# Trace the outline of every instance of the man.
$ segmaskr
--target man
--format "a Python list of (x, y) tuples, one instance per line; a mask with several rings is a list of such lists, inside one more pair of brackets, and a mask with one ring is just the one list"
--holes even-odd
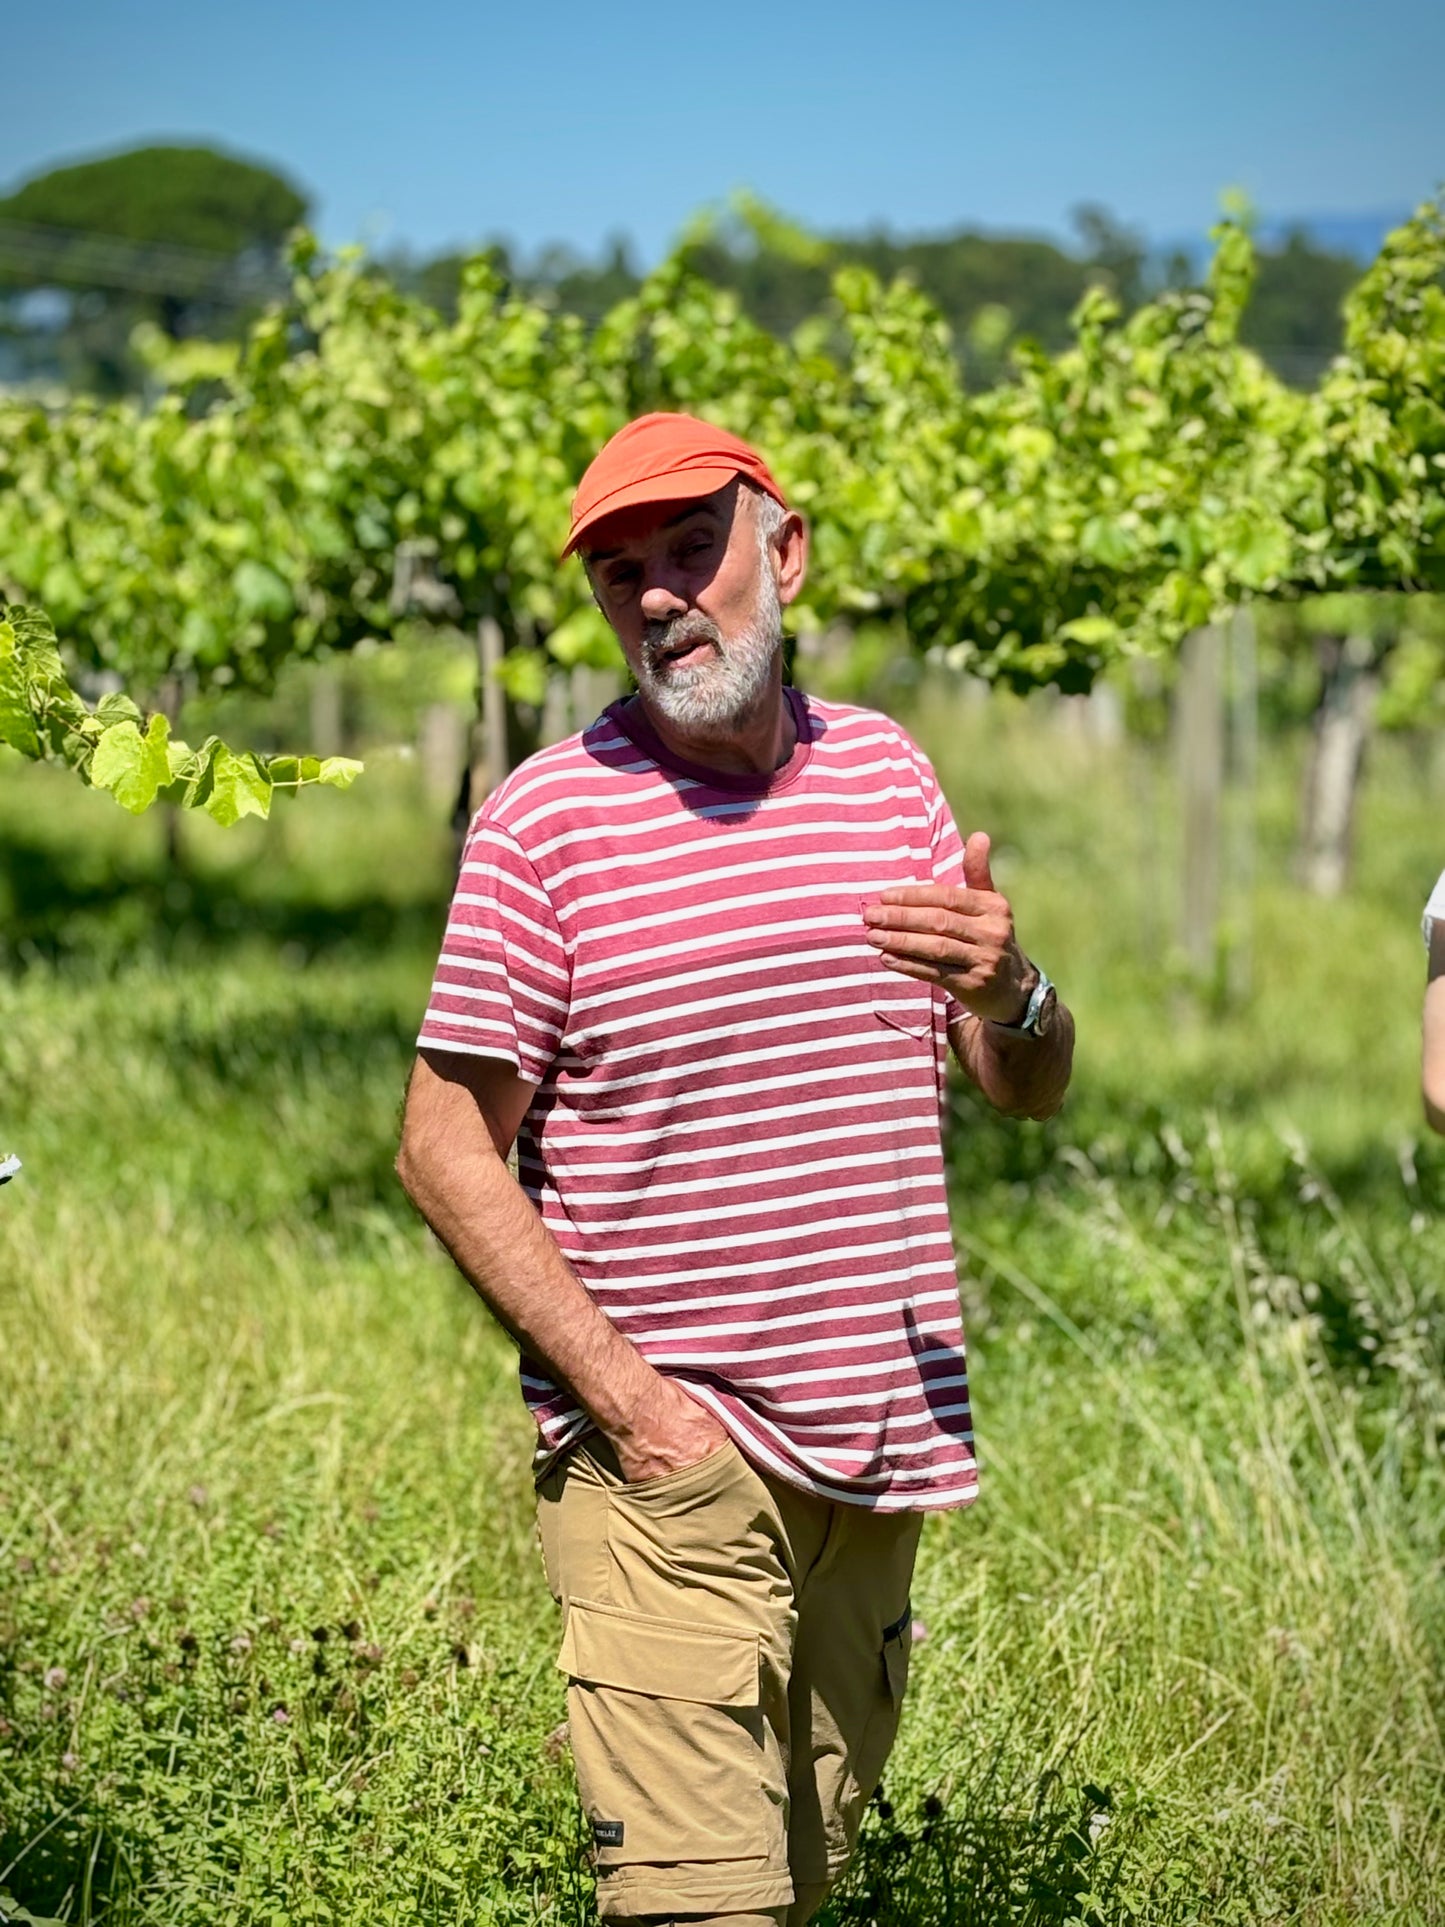
[[(522, 1388), (539, 1426), (539, 1520), (549, 1582), (563, 1610), (571, 1743), (596, 1857), (602, 1918), (802, 1927), (844, 1867), (895, 1734), (911, 1640), (909, 1586), (923, 1513), (971, 1500), (976, 1478), (938, 1121), (946, 1041), (988, 1100), (1010, 1115), (1051, 1116), (1069, 1081), (1073, 1025), (1047, 981), (1020, 951), (980, 833), (962, 845), (927, 760), (885, 716), (807, 698), (782, 684), (781, 611), (804, 585), (808, 534), (756, 450), (685, 415), (635, 420), (598, 454), (576, 492), (570, 536), (638, 686), (581, 735), (531, 757), (490, 798), (474, 820), (411, 1082), (398, 1167), (405, 1186), (471, 1283), (522, 1346)], [(520, 1185), (504, 1162), (517, 1139)]]

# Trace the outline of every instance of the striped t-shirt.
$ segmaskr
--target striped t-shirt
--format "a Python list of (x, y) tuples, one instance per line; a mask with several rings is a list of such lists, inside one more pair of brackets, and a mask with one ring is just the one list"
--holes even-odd
[[(591, 1298), (656, 1367), (686, 1383), (758, 1465), (825, 1498), (892, 1510), (957, 1507), (974, 1497), (976, 1473), (940, 1133), (947, 1023), (961, 1014), (939, 990), (886, 968), (866, 940), (861, 908), (889, 885), (962, 881), (962, 844), (928, 760), (890, 719), (790, 692), (798, 738), (789, 762), (765, 778), (720, 773), (673, 758), (646, 723), (636, 699), (611, 706), (588, 730), (531, 757), (490, 796), (471, 827), (420, 1045), (501, 1058), (537, 1088), (517, 1143), (521, 1183)], [(521, 1384), (549, 1452), (591, 1427), (572, 1395), (524, 1357)]]

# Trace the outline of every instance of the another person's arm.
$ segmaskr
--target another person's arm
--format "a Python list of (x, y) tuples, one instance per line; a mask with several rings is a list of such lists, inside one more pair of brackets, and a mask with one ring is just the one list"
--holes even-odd
[(1428, 976), (1424, 1002), (1422, 1065), (1422, 1093), (1425, 1116), (1430, 1128), (1445, 1135), (1445, 916), (1436, 916), (1431, 925)]
[(470, 1284), (529, 1356), (574, 1394), (616, 1451), (625, 1478), (640, 1481), (695, 1463), (727, 1440), (723, 1426), (676, 1382), (657, 1371), (594, 1304), (505, 1162), (532, 1096), (532, 1087), (501, 1059), (425, 1049), (418, 1057), (409, 1083), (397, 1170), (403, 1186)]
[(865, 923), (883, 961), (901, 973), (945, 988), (966, 1014), (950, 1027), (950, 1040), (963, 1070), (995, 1108), (1008, 1115), (1041, 1119), (1054, 1115), (1061, 1106), (1071, 1075), (1074, 1041), (1073, 1018), (1061, 1001), (1054, 1001), (1044, 1034), (1035, 1036), (1009, 1028), (1023, 1020), (1038, 974), (1017, 943), (1008, 899), (994, 889), (989, 866), (989, 837), (976, 832), (964, 846), (964, 886), (910, 886), (891, 889), (864, 910)]

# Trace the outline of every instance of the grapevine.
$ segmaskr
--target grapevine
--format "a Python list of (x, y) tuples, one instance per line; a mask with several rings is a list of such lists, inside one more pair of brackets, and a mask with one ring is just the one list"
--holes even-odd
[(297, 756), (264, 757), (233, 749), (213, 735), (195, 749), (171, 736), (166, 715), (156, 711), (147, 718), (131, 698), (121, 693), (106, 694), (93, 708), (70, 686), (49, 618), (38, 608), (14, 605), (0, 613), (0, 741), (30, 760), (57, 760), (69, 766), (87, 783), (110, 793), (121, 806), (137, 815), (159, 800), (184, 808), (201, 810), (226, 827), (249, 815), (267, 817), (274, 795), (316, 784), (348, 788), (362, 767), (352, 759)]
[(1022, 345), (1007, 379), (975, 393), (964, 380), (944, 321), (918, 289), (847, 266), (833, 276), (831, 308), (782, 341), (675, 256), (596, 327), (505, 290), (485, 260), (469, 265), (455, 320), (396, 289), (355, 254), (327, 263), (310, 240), (296, 244), (293, 291), (232, 351), (149, 348), (160, 392), (147, 405), (0, 401), (0, 589), (51, 611), (77, 664), (117, 671), (128, 687), (270, 685), (285, 662), (396, 635), (416, 615), (465, 628), (490, 618), (503, 630), (502, 678), (513, 698), (537, 704), (550, 676), (617, 657), (579, 566), (556, 564), (570, 495), (586, 462), (609, 433), (644, 408), (680, 408), (707, 415), (756, 442), (813, 528), (813, 564), (799, 626), (885, 622), (932, 656), (1012, 686), (1083, 688), (1113, 663), (1143, 653), (1167, 656), (1189, 630), (1244, 602), (1336, 591), (1445, 589), (1445, 210), (1430, 203), (1392, 236), (1349, 300), (1345, 350), (1311, 395), (1288, 389), (1237, 338), (1253, 275), (1253, 246), (1239, 221), (1222, 223), (1206, 287), (1162, 295), (1127, 317), (1099, 290), (1080, 303), (1071, 346), (1056, 356)]

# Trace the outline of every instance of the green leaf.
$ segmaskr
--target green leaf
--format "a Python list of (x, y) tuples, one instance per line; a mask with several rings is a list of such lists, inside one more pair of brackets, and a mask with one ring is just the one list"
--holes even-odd
[[(349, 789), (365, 767), (361, 761), (338, 756), (321, 759), (315, 778), (318, 783), (340, 789)], [(305, 759), (308, 763), (314, 759)]]
[(1070, 620), (1059, 627), (1056, 633), (1060, 640), (1077, 642), (1091, 648), (1107, 648), (1119, 639), (1121, 632), (1118, 624), (1110, 618), (1099, 615), (1089, 615)]
[(104, 726), (129, 720), (139, 726), (144, 722), (142, 711), (132, 699), (122, 691), (105, 694), (96, 705), (94, 713), (96, 720)]
[(507, 650), (495, 670), (496, 678), (514, 701), (539, 707), (545, 699), (548, 677), (548, 660), (546, 652), (533, 646)]
[(565, 620), (548, 636), (546, 645), (548, 653), (567, 668), (583, 665), (598, 668), (621, 668), (625, 661), (615, 635), (599, 610), (593, 605), (584, 605)]
[(208, 812), (220, 823), (228, 826), (244, 816), (255, 815), (264, 819), (268, 816), (273, 786), (264, 766), (253, 752), (235, 752), (220, 744), (216, 756), (216, 767), (211, 799), (207, 805)]
[(273, 786), (265, 768), (251, 752), (236, 753), (217, 737), (209, 737), (197, 751), (188, 752), (172, 790), (183, 807), (202, 809), (227, 828), (247, 815), (268, 816)]
[(283, 620), (294, 612), (294, 600), (290, 587), (276, 571), (250, 557), (236, 565), (231, 582), (243, 616)]
[(141, 813), (155, 801), (158, 791), (170, 782), (169, 745), (169, 724), (164, 714), (154, 712), (143, 735), (133, 720), (125, 719), (105, 727), (96, 744), (88, 772), (93, 786), (110, 792), (123, 807), (135, 815)]
[(35, 760), (43, 753), (29, 697), (29, 686), (13, 621), (0, 621), (0, 741)]
[(278, 756), (267, 760), (265, 764), (266, 773), (273, 787), (298, 788), (319, 783), (342, 789), (349, 788), (365, 766), (359, 761), (342, 757), (318, 758), (314, 756)]
[(1134, 560), (1138, 547), (1137, 541), (1119, 521), (1102, 516), (1089, 519), (1082, 532), (1081, 549), (1086, 557), (1109, 568), (1122, 568)]
[(1237, 582), (1248, 588), (1262, 589), (1288, 574), (1292, 557), (1292, 549), (1287, 530), (1259, 521), (1231, 530), (1231, 538), (1220, 554)]

